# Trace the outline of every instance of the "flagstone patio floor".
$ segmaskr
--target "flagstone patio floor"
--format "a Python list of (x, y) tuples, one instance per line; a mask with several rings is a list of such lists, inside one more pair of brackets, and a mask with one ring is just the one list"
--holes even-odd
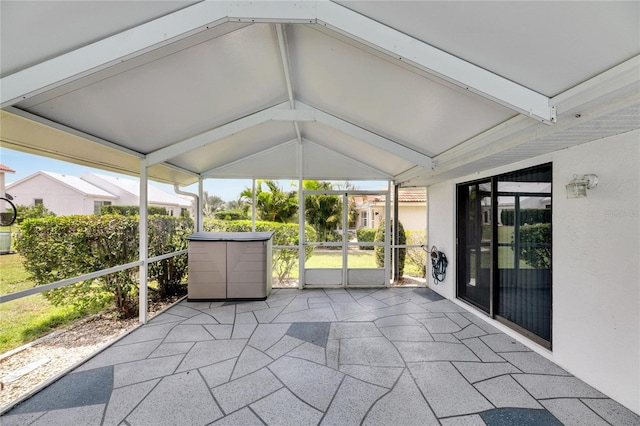
[(640, 417), (471, 313), (426, 288), (393, 288), (385, 289), (313, 290), (275, 289), (265, 302), (190, 302), (183, 300), (1, 416), (0, 425), (395, 425), (640, 425)]

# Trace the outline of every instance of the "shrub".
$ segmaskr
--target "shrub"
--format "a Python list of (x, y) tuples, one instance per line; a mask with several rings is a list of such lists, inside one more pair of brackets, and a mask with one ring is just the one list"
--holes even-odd
[[(406, 254), (406, 248), (402, 248), (398, 250), (398, 263), (399, 277), (402, 277), (404, 273), (404, 266)], [(375, 257), (377, 266), (380, 268), (384, 267), (384, 247), (380, 246), (381, 247), (375, 247)], [(385, 221), (381, 220), (380, 224), (376, 233), (374, 241), (377, 242), (385, 242)], [(406, 245), (406, 235), (402, 223), (398, 221), (399, 232), (398, 245)], [(390, 227), (390, 231), (393, 235), (393, 224)], [(390, 256), (392, 262), (393, 250)]]
[(214, 212), (213, 217), (219, 220), (248, 220), (249, 218), (248, 214), (241, 210), (223, 210)]
[[(194, 226), (193, 222), (190, 218), (166, 216), (150, 216), (148, 226), (149, 231), (148, 240), (150, 257), (187, 249), (188, 245), (187, 237), (193, 232)], [(149, 279), (158, 281), (158, 297), (162, 298), (186, 294), (186, 287), (183, 282), (188, 266), (188, 255), (183, 254), (149, 264)]]
[(16, 220), (16, 224), (21, 224), (24, 220), (29, 219), (51, 217), (55, 217), (56, 215), (45, 207), (46, 206), (39, 204), (41, 205), (30, 206), (26, 206), (20, 205), (16, 206), (17, 213)]
[(519, 229), (520, 237), (520, 259), (528, 263), (531, 267), (535, 268), (546, 269), (551, 267), (551, 223), (540, 224), (523, 226)]
[[(413, 247), (407, 249), (407, 253), (406, 255), (408, 262), (416, 266), (422, 273), (423, 279), (426, 275), (426, 264), (427, 256), (423, 247)], [(419, 231), (406, 231), (405, 233), (407, 237), (407, 245), (424, 245), (426, 242), (425, 232), (421, 230)]]
[[(23, 222), (16, 240), (16, 249), (23, 255), (25, 268), (38, 286), (139, 260), (139, 225), (137, 217), (116, 215), (86, 215), (57, 217), (41, 219), (30, 219)], [(45, 292), (44, 296), (55, 305), (71, 304), (81, 309), (95, 310), (113, 302), (120, 316), (126, 318), (136, 315), (138, 310), (138, 267)], [(191, 220), (166, 216), (150, 216), (149, 221), (149, 257), (187, 248), (185, 237), (192, 232), (193, 224)], [(186, 256), (182, 255), (149, 264), (149, 278), (159, 281), (159, 295), (179, 294), (185, 290), (180, 284), (186, 272), (187, 263)]]
[[(139, 207), (137, 206), (106, 205), (101, 207), (101, 215), (114, 215), (131, 216), (135, 216), (139, 214)], [(154, 206), (148, 206), (148, 215), (161, 215), (166, 216), (167, 212), (166, 208), (162, 207)]]
[[(298, 228), (298, 224), (260, 221), (256, 221), (256, 232), (263, 232), (273, 231), (274, 235), (272, 240), (273, 245), (282, 246), (297, 246), (299, 241)], [(273, 249), (272, 267), (278, 278), (281, 281), (287, 278), (298, 260), (298, 249)], [(205, 219), (204, 224), (204, 230), (211, 232), (251, 232), (251, 220), (226, 221), (211, 219)], [(315, 240), (316, 236), (315, 232), (311, 226), (305, 225), (305, 232), (309, 240)], [(305, 246), (305, 259), (308, 260), (313, 254), (313, 246)]]
[[(530, 225), (542, 223), (551, 223), (551, 209), (520, 209), (520, 225), (526, 224)], [(506, 226), (514, 226), (515, 222), (515, 214), (514, 209), (503, 209), (500, 214), (501, 223)]]
[[(368, 229), (364, 228), (362, 229), (356, 229), (357, 242), (374, 242), (376, 233), (376, 229)], [(359, 246), (360, 250), (373, 250), (375, 246)]]
[[(37, 286), (124, 264), (138, 260), (138, 223), (136, 219), (122, 216), (88, 216), (68, 216), (25, 220), (21, 225), (21, 231), (16, 239), (16, 249), (23, 255), (25, 268), (31, 275)], [(107, 275), (95, 280), (90, 280), (48, 291), (43, 295), (55, 305), (72, 304), (81, 309), (94, 309), (105, 306), (111, 299), (122, 317), (131, 317), (137, 313), (137, 302), (138, 289), (136, 281), (137, 267)]]

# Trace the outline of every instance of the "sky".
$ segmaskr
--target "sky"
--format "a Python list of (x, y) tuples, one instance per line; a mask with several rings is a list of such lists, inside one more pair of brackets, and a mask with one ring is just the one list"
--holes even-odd
[[(0, 147), (0, 163), (16, 171), (15, 174), (5, 174), (5, 180), (7, 185), (22, 179), (41, 170), (74, 176), (80, 176), (89, 172), (114, 176), (126, 179), (138, 180), (135, 176), (119, 174), (35, 155), (28, 154)], [(204, 184), (204, 189), (210, 195), (217, 195), (225, 201), (237, 200), (241, 192), (246, 188), (251, 188), (252, 183), (251, 179), (238, 180), (234, 179), (205, 179)], [(356, 188), (365, 190), (386, 188), (386, 182), (378, 181), (374, 182), (355, 182)], [(152, 181), (150, 184), (173, 194), (173, 186)], [(283, 180), (278, 182), (283, 190), (288, 191), (293, 189), (290, 180)], [(197, 193), (199, 185), (195, 184), (188, 187), (182, 187), (181, 189), (188, 192)]]

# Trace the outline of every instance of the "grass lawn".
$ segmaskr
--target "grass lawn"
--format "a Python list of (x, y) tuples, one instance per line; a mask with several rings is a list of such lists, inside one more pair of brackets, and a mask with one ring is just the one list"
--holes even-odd
[[(40, 293), (28, 297), (0, 304), (0, 354), (34, 340), (55, 330), (67, 326), (74, 320), (86, 316), (86, 312), (78, 311), (69, 306), (59, 307), (53, 307)], [(0, 294), (6, 294), (30, 288), (34, 286), (22, 265), (22, 258), (19, 254), (0, 255)]]
[[(304, 265), (308, 268), (342, 268), (342, 251), (338, 250), (315, 250), (312, 256)], [(376, 268), (375, 253), (373, 250), (364, 250), (360, 251), (349, 251), (348, 256), (348, 268)], [(422, 276), (420, 268), (407, 261), (405, 263), (405, 274), (418, 277)], [(298, 279), (298, 262), (297, 261), (291, 271), (291, 278)]]

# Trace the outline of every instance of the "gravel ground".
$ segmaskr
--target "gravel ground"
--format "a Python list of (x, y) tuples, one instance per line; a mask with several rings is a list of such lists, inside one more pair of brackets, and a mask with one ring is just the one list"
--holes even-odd
[[(46, 381), (87, 357), (102, 347), (138, 325), (138, 317), (125, 320), (116, 320), (112, 314), (103, 313), (80, 320), (68, 328), (54, 332), (29, 344), (15, 350), (0, 355), (0, 406), (0, 410)], [(150, 317), (162, 310), (178, 299), (150, 305)]]

